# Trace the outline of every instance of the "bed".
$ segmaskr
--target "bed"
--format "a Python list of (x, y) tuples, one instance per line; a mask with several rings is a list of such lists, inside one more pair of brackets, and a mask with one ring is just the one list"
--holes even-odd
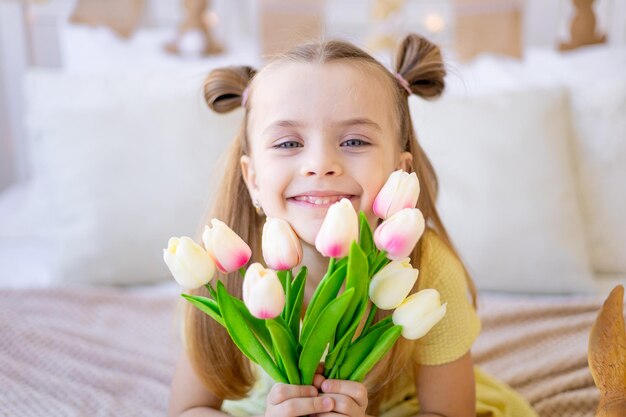
[[(67, 28), (91, 58), (103, 39), (113, 43), (111, 59), (68, 59), (71, 69), (29, 68), (23, 80), (24, 127), (32, 178), (9, 186), (0, 197), (0, 415), (35, 416), (165, 415), (174, 363), (181, 349), (177, 316), (180, 292), (162, 261), (160, 252), (171, 235), (192, 235), (202, 224), (203, 211), (219, 175), (219, 158), (242, 118), (241, 112), (218, 116), (207, 111), (198, 89), (209, 67), (234, 63), (255, 64), (256, 50), (241, 48), (235, 54), (180, 67), (174, 60), (158, 61), (154, 54), (143, 60), (100, 29)], [(472, 350), (475, 363), (521, 393), (543, 417), (592, 417), (600, 398), (587, 364), (588, 334), (605, 297), (616, 284), (626, 284), (626, 191), (622, 185), (626, 175), (626, 46), (613, 44), (589, 46), (561, 54), (550, 48), (527, 48), (522, 60), (495, 54), (481, 54), (467, 63), (448, 58), (447, 93), (432, 104), (410, 97), (411, 113), (421, 142), (442, 182), (438, 210), (479, 289), (478, 310), (484, 327)], [(165, 35), (147, 30), (134, 39), (135, 44), (164, 43)], [(132, 61), (132, 70), (117, 71), (117, 61)]]

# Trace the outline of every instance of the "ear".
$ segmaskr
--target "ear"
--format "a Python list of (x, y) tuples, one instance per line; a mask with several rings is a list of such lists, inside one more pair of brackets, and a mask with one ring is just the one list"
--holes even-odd
[(400, 154), (400, 157), (396, 169), (401, 169), (406, 172), (408, 172), (412, 171), (413, 163), (413, 156), (411, 152), (405, 151)]
[(258, 196), (258, 187), (256, 181), (256, 172), (254, 166), (253, 160), (247, 155), (242, 155), (240, 159), (240, 164), (243, 178), (245, 182), (249, 192), (250, 196), (253, 201), (255, 200), (255, 196)]

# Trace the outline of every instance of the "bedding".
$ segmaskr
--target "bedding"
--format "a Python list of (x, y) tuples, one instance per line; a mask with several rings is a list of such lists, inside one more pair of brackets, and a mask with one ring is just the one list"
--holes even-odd
[[(170, 284), (135, 288), (58, 287), (47, 289), (0, 289), (0, 387), (0, 415), (93, 416), (126, 415), (151, 417), (165, 414), (170, 383), (175, 362), (181, 348), (176, 311), (179, 305), (178, 288)], [(520, 392), (537, 410), (541, 417), (592, 417), (599, 398), (587, 366), (586, 351), (589, 330), (604, 299), (594, 296), (532, 296), (485, 292), (480, 295), (478, 311), (483, 323), (483, 330), (473, 348), (474, 362)]]

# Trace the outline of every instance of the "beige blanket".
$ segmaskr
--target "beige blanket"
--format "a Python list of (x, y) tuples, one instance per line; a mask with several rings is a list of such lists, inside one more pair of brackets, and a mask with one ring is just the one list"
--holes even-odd
[[(162, 416), (166, 414), (169, 386), (175, 361), (180, 349), (174, 315), (177, 294), (105, 288), (73, 288), (40, 290), (0, 290), (0, 416)], [(481, 294), (478, 311), (483, 321), (483, 332), (472, 349), (476, 363), (517, 390), (533, 404), (542, 417), (592, 417), (599, 397), (588, 369), (586, 355), (588, 333), (603, 300), (597, 297), (548, 297)]]

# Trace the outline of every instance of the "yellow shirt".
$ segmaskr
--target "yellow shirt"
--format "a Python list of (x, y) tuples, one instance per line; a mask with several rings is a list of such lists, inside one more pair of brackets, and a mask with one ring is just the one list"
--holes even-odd
[[(434, 231), (427, 229), (422, 238), (421, 268), (418, 280), (420, 289), (433, 288), (439, 291), (442, 303), (447, 303), (446, 315), (427, 335), (417, 341), (417, 362), (424, 365), (439, 365), (451, 362), (459, 358), (469, 351), (481, 328), (480, 320), (469, 298), (465, 274), (460, 262)], [(505, 384), (486, 374), (480, 368), (475, 367), (477, 406), (477, 417), (537, 417), (537, 415), (522, 397)], [(255, 385), (247, 398), (235, 401), (225, 400), (222, 406), (223, 411), (238, 417), (243, 417), (264, 414), (266, 396), (275, 382), (257, 365), (256, 370), (258, 377)], [(414, 416), (419, 413), (419, 405), (416, 395), (415, 382), (407, 379), (400, 389), (381, 405), (380, 417), (403, 417)]]

